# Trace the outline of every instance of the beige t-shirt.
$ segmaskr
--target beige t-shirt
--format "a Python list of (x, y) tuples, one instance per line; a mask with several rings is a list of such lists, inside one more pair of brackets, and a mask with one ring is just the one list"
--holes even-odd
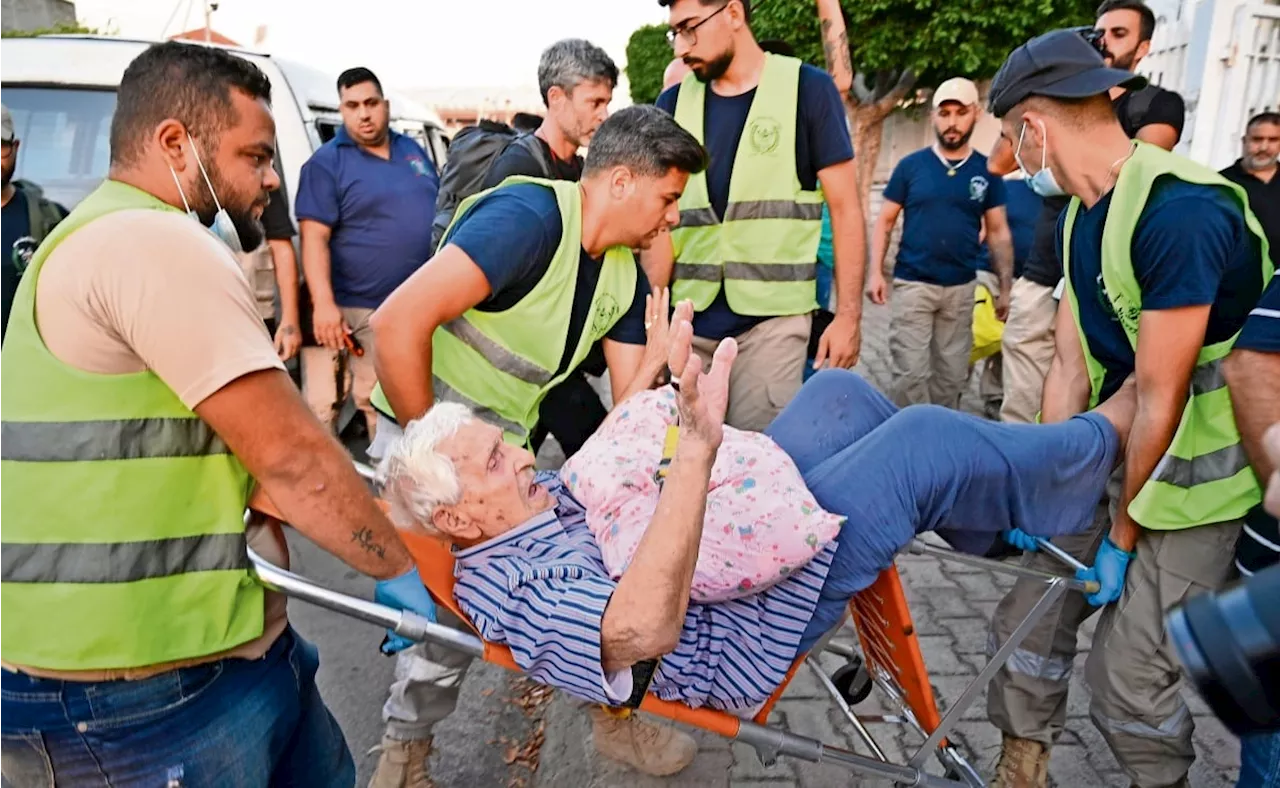
[[(45, 262), (39, 276), (36, 297), (37, 324), (47, 348), (62, 362), (86, 372), (108, 375), (152, 370), (190, 409), (241, 376), (265, 369), (284, 369), (268, 335), (239, 262), (223, 243), (186, 215), (152, 210), (133, 210), (111, 213), (82, 227), (63, 240)], [(144, 678), (178, 667), (229, 657), (260, 658), (286, 627), (285, 600), (280, 594), (267, 592), (263, 635), (222, 653), (174, 663), (127, 670), (51, 671), (10, 665), (32, 675), (86, 681)], [(277, 529), (252, 525), (245, 537), (261, 556), (280, 566), (287, 566), (288, 550)]]

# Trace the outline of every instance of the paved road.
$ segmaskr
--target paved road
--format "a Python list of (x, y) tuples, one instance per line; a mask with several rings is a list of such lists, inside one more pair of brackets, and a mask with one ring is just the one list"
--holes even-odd
[[(429, 765), (438, 788), (600, 786), (636, 788), (769, 788), (880, 785), (873, 781), (858, 782), (840, 767), (787, 761), (765, 770), (749, 747), (698, 733), (701, 755), (685, 773), (669, 779), (649, 779), (595, 756), (590, 743), (590, 727), (578, 703), (562, 694), (539, 694), (522, 681), (481, 664), (468, 675), (458, 711), (437, 729), (437, 749)], [(930, 677), (944, 707), (985, 664), (986, 622), (1008, 583), (991, 573), (920, 557), (898, 559)], [(360, 756), (379, 739), (381, 728), (379, 710), (394, 664), (375, 653), (380, 634), (372, 627), (294, 605), (290, 612), (297, 628), (322, 647), (321, 687), (356, 753), (363, 787), (374, 761)], [(1053, 754), (1050, 769), (1051, 784), (1063, 788), (1128, 785), (1087, 716), (1088, 693), (1082, 682), (1084, 657), (1093, 629), (1086, 626), (1073, 678), (1067, 730)], [(805, 667), (774, 711), (773, 722), (794, 732), (865, 753), (824, 693), (815, 675)], [(1195, 788), (1226, 788), (1234, 784), (1239, 745), (1198, 699), (1191, 696), (1199, 759), (1191, 775)], [(981, 772), (989, 776), (999, 747), (999, 733), (984, 720), (985, 700), (981, 697), (964, 716), (954, 737)], [(864, 326), (863, 359), (857, 370), (882, 388), (888, 382), (887, 309), (868, 305)], [(301, 540), (294, 542), (294, 564), (302, 573), (369, 596), (372, 586)], [(872, 732), (891, 755), (908, 751), (920, 741), (888, 725), (872, 725)], [(965, 399), (966, 409), (980, 409), (972, 391)], [(839, 660), (826, 654), (824, 669), (834, 670)], [(550, 453), (541, 459), (553, 465), (557, 458)], [(875, 696), (864, 709), (874, 714)]]

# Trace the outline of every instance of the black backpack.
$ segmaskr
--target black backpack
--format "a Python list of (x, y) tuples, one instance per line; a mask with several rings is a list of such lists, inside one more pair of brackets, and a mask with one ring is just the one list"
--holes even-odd
[(552, 164), (541, 142), (531, 133), (519, 133), (504, 123), (482, 120), (475, 126), (469, 126), (459, 131), (449, 145), (447, 161), (441, 174), (432, 235), (432, 250), (437, 249), (461, 202), (466, 198), (480, 191), (493, 164), (509, 145), (522, 145), (532, 154), (542, 167), (544, 177), (551, 177)]

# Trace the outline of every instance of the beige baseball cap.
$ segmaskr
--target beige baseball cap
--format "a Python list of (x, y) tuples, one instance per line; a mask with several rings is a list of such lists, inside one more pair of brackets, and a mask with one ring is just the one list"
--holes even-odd
[(937, 109), (942, 103), (949, 101), (957, 102), (966, 105), (976, 105), (979, 101), (979, 93), (973, 82), (965, 78), (958, 77), (945, 80), (934, 92), (932, 106)]

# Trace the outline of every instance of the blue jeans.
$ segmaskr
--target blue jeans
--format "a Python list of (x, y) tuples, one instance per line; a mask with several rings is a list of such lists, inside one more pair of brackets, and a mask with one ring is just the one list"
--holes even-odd
[(937, 406), (921, 405), (899, 409), (857, 374), (844, 370), (823, 370), (810, 379), (765, 432), (792, 458), (820, 507), (846, 517), (816, 611), (801, 643), (802, 652), (838, 622), (851, 596), (869, 585), (920, 532), (935, 531), (956, 549), (982, 555), (1003, 530), (1015, 527), (1035, 536), (1049, 537), (1082, 531), (1091, 525), (1094, 510), (1116, 461), (1120, 441), (1113, 427), (1096, 413), (1083, 414), (1061, 423), (1045, 425), (1000, 424)]
[(354, 763), (343, 734), (321, 698), (314, 680), (320, 660), (316, 648), (288, 629), (259, 660), (229, 659), (169, 672), (145, 680), (84, 683), (34, 678), (4, 670), (0, 679), (3, 786), (134, 786), (152, 788), (199, 788), (205, 786), (292, 786), (349, 788), (355, 784)]
[(1236, 788), (1280, 788), (1280, 733), (1256, 734), (1242, 738), (1240, 755), (1241, 765)]

